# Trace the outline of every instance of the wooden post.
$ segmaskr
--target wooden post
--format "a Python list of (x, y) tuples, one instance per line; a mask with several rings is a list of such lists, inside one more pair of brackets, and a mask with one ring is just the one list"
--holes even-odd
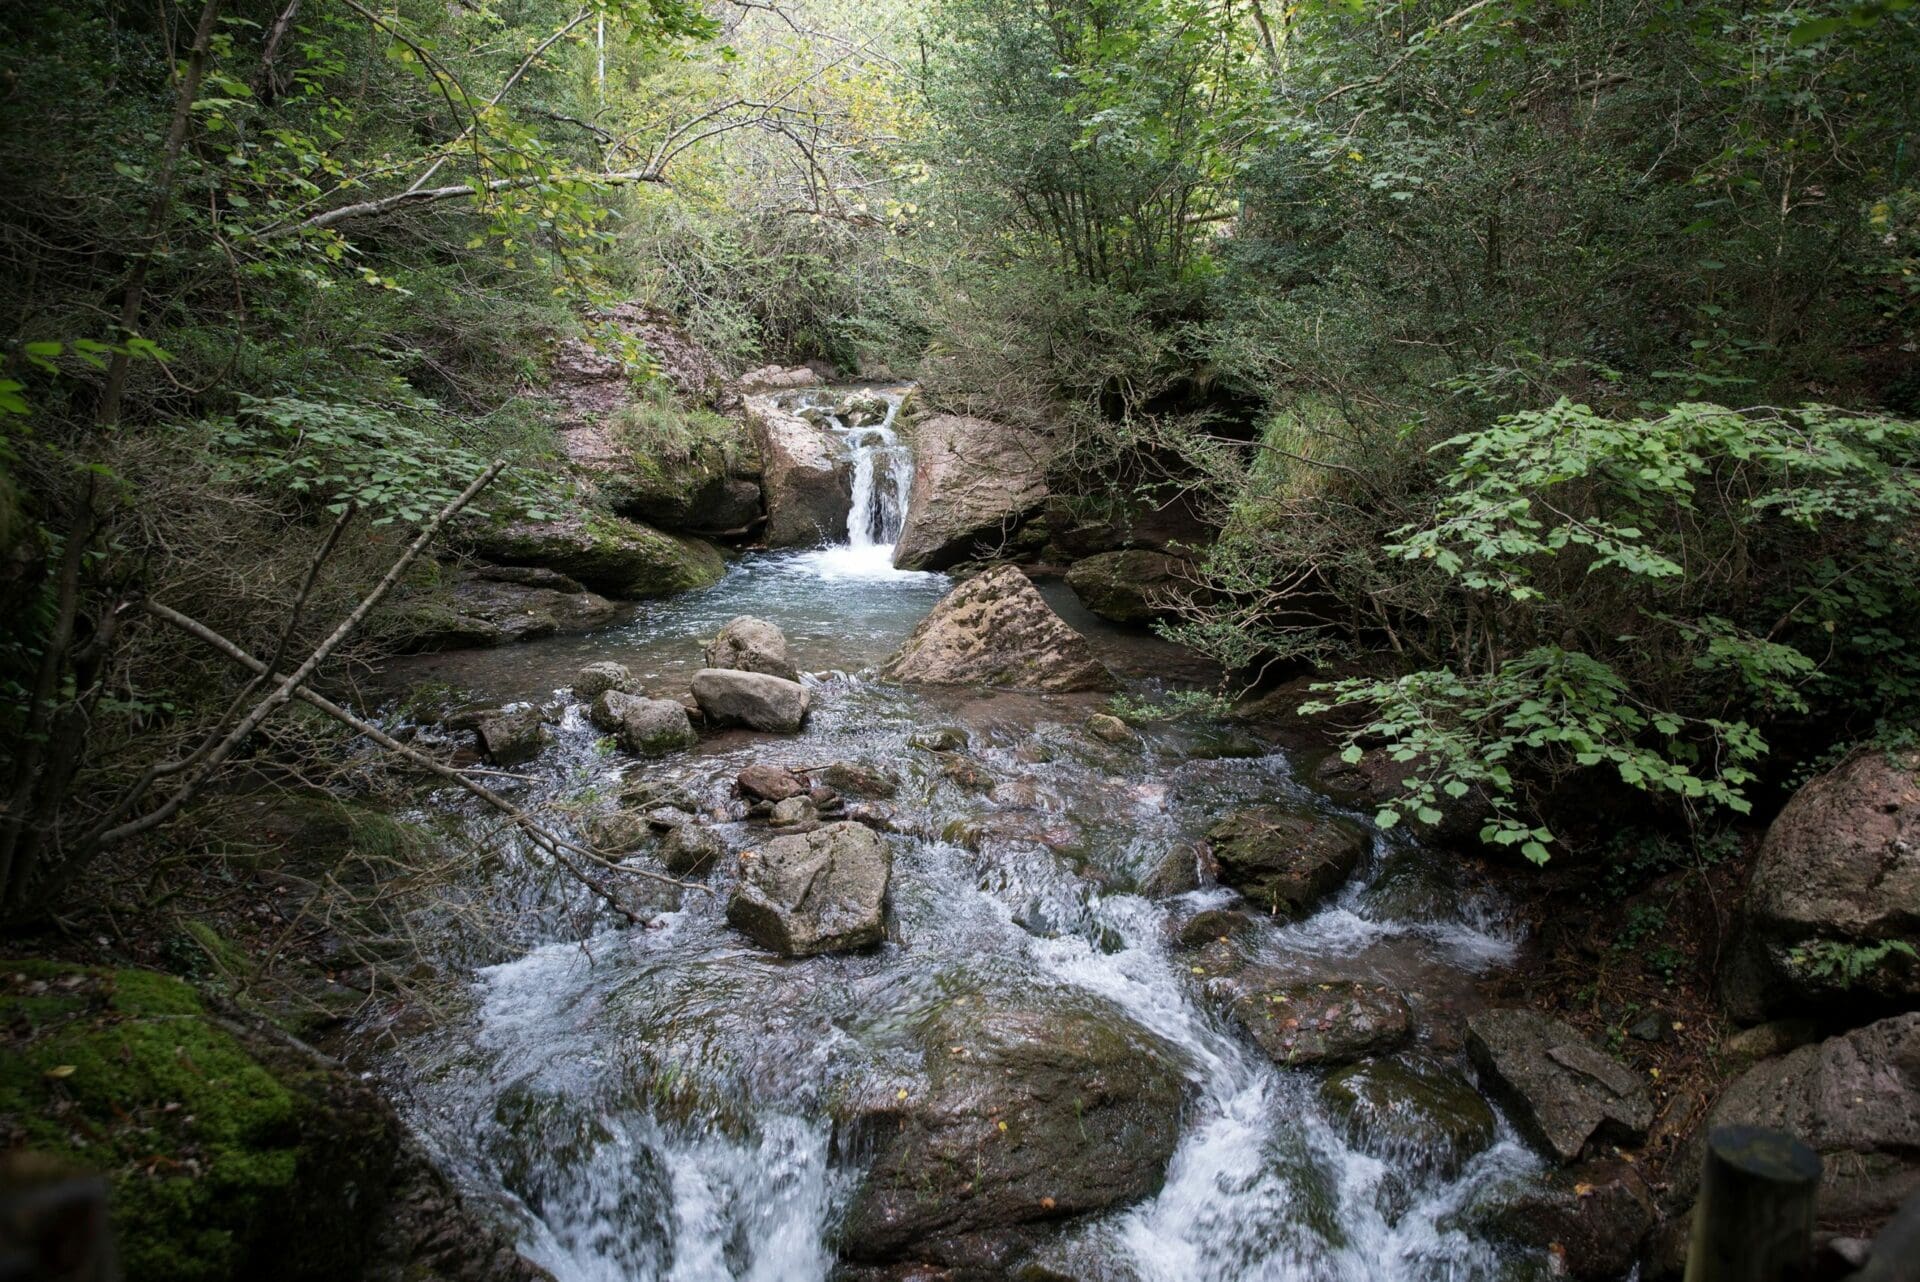
[(1734, 1126), (1712, 1130), (1707, 1139), (1699, 1198), (1695, 1206), (1685, 1282), (1789, 1282), (1809, 1276), (1815, 1197), (1822, 1168), (1818, 1153), (1787, 1133), (1760, 1127)]

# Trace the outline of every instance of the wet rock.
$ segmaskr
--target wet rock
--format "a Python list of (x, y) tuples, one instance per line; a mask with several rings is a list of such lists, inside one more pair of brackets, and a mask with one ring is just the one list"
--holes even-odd
[(1150, 898), (1167, 898), (1198, 889), (1201, 884), (1199, 869), (1200, 853), (1192, 844), (1181, 842), (1170, 846), (1139, 881), (1137, 893)]
[(775, 803), (769, 816), (770, 823), (777, 827), (795, 827), (816, 822), (819, 818), (818, 808), (811, 798), (806, 796), (794, 796)]
[(769, 733), (795, 734), (804, 725), (811, 701), (807, 690), (799, 683), (771, 675), (709, 668), (694, 674), (692, 692), (708, 722), (715, 726), (741, 726)]
[(759, 448), (762, 464), (762, 484), (768, 516), (765, 538), (770, 547), (804, 547), (844, 540), (851, 501), (851, 474), (830, 432), (779, 406), (772, 397), (754, 395), (747, 399), (747, 416)]
[(677, 701), (654, 699), (609, 689), (598, 696), (590, 710), (590, 718), (597, 727), (611, 729), (623, 749), (636, 755), (659, 756), (691, 747), (698, 741), (684, 709)]
[(727, 623), (704, 651), (705, 667), (767, 674), (797, 682), (800, 674), (787, 657), (787, 642), (781, 630), (773, 624), (750, 616), (739, 616)]
[(1086, 728), (1090, 734), (1104, 742), (1117, 745), (1138, 744), (1139, 735), (1119, 717), (1097, 712), (1087, 719)]
[(1196, 575), (1191, 562), (1154, 550), (1132, 549), (1099, 554), (1074, 563), (1066, 575), (1067, 582), (1091, 612), (1116, 622), (1139, 625), (1173, 617), (1179, 602), (1193, 593)]
[(1506, 1186), (1462, 1216), (1474, 1235), (1537, 1251), (1552, 1251), (1564, 1275), (1590, 1282), (1626, 1277), (1640, 1256), (1639, 1246), (1659, 1220), (1657, 1205), (1648, 1184), (1635, 1165), (1614, 1159), (1593, 1161)]
[(1892, 1214), (1907, 1198), (1920, 1192), (1920, 1012), (1897, 1015), (1756, 1065), (1727, 1087), (1696, 1134), (1670, 1167), (1685, 1197), (1690, 1197), (1697, 1182), (1700, 1143), (1708, 1131), (1724, 1126), (1753, 1125), (1788, 1131), (1814, 1148), (1822, 1157), (1823, 1171), (1816, 1202), (1816, 1218), (1824, 1228), (1875, 1222)]
[(777, 803), (804, 793), (806, 788), (795, 774), (786, 768), (766, 765), (753, 765), (742, 770), (736, 777), (736, 785), (741, 795), (753, 800), (763, 800)]
[(1345, 1125), (1354, 1144), (1376, 1156), (1448, 1179), (1454, 1178), (1470, 1159), (1493, 1145), (1497, 1132), (1496, 1117), (1485, 1102), (1457, 1073), (1427, 1060), (1401, 1059), (1357, 1064), (1334, 1073), (1322, 1084), (1321, 1096), (1332, 1114)]
[(893, 832), (899, 830), (894, 809), (880, 802), (868, 802), (848, 806), (844, 812), (845, 819), (862, 824), (881, 832)]
[(993, 554), (1023, 519), (1041, 504), (1047, 494), (1045, 472), (1053, 450), (1040, 434), (971, 417), (939, 415), (914, 424), (911, 434), (915, 466), (905, 525), (895, 548), (894, 564), (905, 569), (942, 570), (973, 557)]
[(615, 517), (594, 514), (547, 522), (516, 522), (488, 527), (469, 526), (462, 535), (467, 545), (488, 558), (505, 563), (553, 568), (597, 591), (617, 598), (636, 599), (662, 596), (711, 584), (724, 574), (724, 560), (715, 545), (691, 537), (671, 535), (645, 525)]
[(1545, 1153), (1564, 1164), (1577, 1160), (1590, 1143), (1632, 1146), (1643, 1142), (1652, 1120), (1652, 1102), (1636, 1074), (1595, 1048), (1565, 1023), (1530, 1011), (1512, 1009), (1485, 1011), (1468, 1018), (1467, 1049), (1484, 1086), (1506, 1106), (1520, 1132)]
[(588, 845), (604, 854), (621, 855), (637, 850), (652, 838), (652, 829), (643, 816), (624, 810), (593, 814), (583, 822), (582, 831)]
[(942, 727), (915, 733), (908, 737), (909, 746), (920, 750), (932, 752), (950, 752), (963, 750), (969, 746), (970, 739), (966, 731), (953, 727)]
[(530, 705), (520, 705), (490, 713), (478, 720), (477, 731), (480, 748), (489, 760), (500, 766), (516, 765), (532, 759), (552, 740), (538, 709)]
[(1251, 927), (1252, 921), (1245, 913), (1232, 909), (1210, 909), (1198, 913), (1180, 926), (1176, 935), (1177, 942), (1184, 948), (1198, 948), (1228, 939)]
[(723, 839), (710, 828), (692, 823), (684, 823), (675, 827), (662, 843), (660, 854), (667, 871), (680, 876), (702, 875), (716, 865), (727, 854), (727, 846)]
[(573, 697), (582, 702), (591, 703), (601, 695), (610, 691), (633, 693), (636, 687), (632, 673), (625, 665), (612, 661), (598, 661), (584, 666), (576, 673), (572, 685)]
[(833, 762), (809, 771), (811, 777), (838, 792), (850, 796), (879, 799), (890, 799), (896, 795), (900, 783), (896, 775), (880, 768), (853, 762)]
[(1264, 910), (1289, 918), (1302, 917), (1344, 884), (1358, 867), (1367, 847), (1367, 838), (1362, 829), (1347, 821), (1276, 806), (1265, 806), (1236, 811), (1207, 831), (1221, 882), (1235, 887)]
[(900, 650), (881, 667), (881, 676), (893, 681), (939, 685), (991, 685), (1055, 691), (1102, 690), (1117, 688), (1112, 674), (1095, 659), (1085, 639), (1057, 616), (1018, 567), (1002, 566), (955, 586), (911, 633)]
[(1441, 852), (1417, 847), (1393, 849), (1386, 855), (1361, 896), (1361, 912), (1375, 921), (1443, 922), (1460, 919), (1463, 897), (1457, 861)]
[(1263, 969), (1242, 971), (1225, 983), (1228, 1007), (1235, 1020), (1276, 1063), (1288, 1067), (1346, 1064), (1361, 1058), (1386, 1053), (1403, 1044), (1411, 1035), (1412, 1021), (1407, 1002), (1391, 990), (1350, 980), (1306, 982)]
[(939, 755), (938, 761), (941, 774), (957, 786), (967, 791), (985, 794), (991, 794), (997, 782), (995, 776), (981, 765), (958, 753), (948, 753)]
[[(1096, 998), (1036, 993), (1015, 1004), (978, 1000), (949, 1004), (927, 1020), (916, 1039), (924, 1055), (926, 1082), (880, 1098), (844, 1123), (845, 1139), (874, 1151), (867, 1175), (846, 1211), (839, 1243), (843, 1255), (859, 1261), (959, 1259), (1018, 1230), (1131, 1202), (1156, 1190), (1175, 1145), (1186, 1087), (1177, 1056), (1165, 1044)], [(1010, 1258), (986, 1276), (1005, 1276)]]
[[(1753, 866), (1737, 941), (1722, 981), (1729, 1010), (1745, 1023), (1788, 1014), (1831, 1014), (1836, 1007), (1870, 1014), (1920, 1006), (1920, 775), (1920, 753), (1859, 752), (1798, 791), (1771, 825)], [(1880, 960), (1853, 976), (1820, 955), (1864, 948), (1886, 949)]]
[(778, 837), (740, 856), (741, 879), (727, 906), (728, 921), (764, 946), (792, 957), (862, 948), (881, 941), (892, 850), (866, 826), (841, 821), (808, 833)]

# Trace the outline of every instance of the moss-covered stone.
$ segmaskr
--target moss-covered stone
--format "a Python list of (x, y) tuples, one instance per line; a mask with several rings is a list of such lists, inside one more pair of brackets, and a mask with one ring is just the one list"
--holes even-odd
[(540, 566), (558, 570), (594, 590), (617, 598), (636, 599), (664, 596), (717, 582), (725, 570), (725, 561), (717, 546), (697, 538), (670, 534), (635, 521), (594, 513), (548, 522), (517, 522), (468, 533), (468, 543), (481, 555), (507, 564)]
[(0, 1125), (31, 1149), (103, 1174), (110, 1180), (112, 1222), (126, 1276), (156, 1282), (199, 1282), (256, 1277), (307, 1278), (353, 1276), (369, 1250), (373, 1215), (391, 1174), (399, 1139), (393, 1116), (350, 1077), (209, 1009), (195, 990), (180, 980), (146, 971), (87, 968), (40, 961), (0, 962)]

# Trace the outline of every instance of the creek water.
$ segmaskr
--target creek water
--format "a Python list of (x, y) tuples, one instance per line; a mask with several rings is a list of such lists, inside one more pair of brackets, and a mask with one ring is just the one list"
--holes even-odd
[[(1277, 1067), (1214, 1008), (1173, 937), (1176, 922), (1237, 897), (1216, 886), (1157, 901), (1130, 890), (1162, 853), (1238, 805), (1279, 802), (1337, 811), (1306, 786), (1289, 756), (1221, 721), (1151, 722), (1133, 749), (1099, 743), (1081, 728), (1099, 697), (905, 689), (866, 676), (949, 587), (945, 576), (899, 572), (890, 565), (912, 464), (890, 429), (895, 398), (874, 428), (839, 428), (855, 456), (858, 501), (848, 546), (745, 556), (713, 588), (642, 607), (630, 620), (590, 635), (411, 661), (391, 676), (489, 699), (553, 699), (583, 661), (617, 658), (661, 695), (684, 692), (705, 639), (744, 612), (780, 625), (815, 700), (809, 726), (797, 737), (709, 734), (693, 752), (646, 762), (607, 753), (576, 705), (559, 711), (554, 746), (501, 784), (580, 823), (640, 785), (689, 797), (736, 851), (767, 837), (731, 794), (734, 775), (747, 764), (872, 763), (900, 775), (888, 941), (868, 952), (786, 961), (757, 948), (724, 921), (731, 868), (709, 874), (710, 893), (661, 891), (649, 927), (618, 929), (575, 888), (511, 846), (476, 871), (471, 900), (494, 925), (448, 953), (472, 980), (446, 1020), (403, 1038), (387, 1070), (417, 1129), (462, 1184), (516, 1223), (526, 1252), (565, 1282), (826, 1279), (835, 1272), (834, 1227), (862, 1178), (861, 1156), (835, 1141), (834, 1102), (863, 1091), (918, 1090), (924, 1069), (910, 1033), (932, 1011), (965, 995), (1086, 998), (1166, 1043), (1190, 1082), (1176, 1149), (1157, 1194), (1065, 1228), (1048, 1255), (1061, 1277), (1156, 1280), (1493, 1278), (1520, 1264), (1458, 1226), (1452, 1216), (1493, 1183), (1529, 1173), (1535, 1162), (1507, 1130), (1451, 1179), (1434, 1175), (1416, 1154), (1374, 1155), (1355, 1146), (1319, 1103), (1318, 1074)], [(1476, 975), (1510, 960), (1515, 940), (1496, 900), (1461, 879), (1447, 859), (1378, 833), (1361, 875), (1305, 922), (1257, 925), (1260, 962), (1305, 977), (1345, 976), (1394, 985), (1426, 1016), (1470, 1006)], [(1142, 701), (1207, 675), (1190, 656), (1150, 637), (1106, 627), (1056, 584), (1047, 595)], [(957, 727), (996, 786), (985, 794), (951, 781), (908, 737), (933, 727)], [(493, 828), (449, 793), (427, 808), (441, 821)], [(955, 824), (1001, 825), (1014, 836), (969, 849)], [(1407, 877), (1430, 889), (1408, 908)]]

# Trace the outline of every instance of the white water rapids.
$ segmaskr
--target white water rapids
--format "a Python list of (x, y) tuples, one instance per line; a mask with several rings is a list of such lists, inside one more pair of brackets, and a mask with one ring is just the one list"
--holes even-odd
[[(525, 1251), (564, 1282), (809, 1282), (834, 1276), (834, 1225), (862, 1177), (859, 1160), (835, 1149), (831, 1103), (864, 1082), (907, 1080), (920, 1069), (905, 1028), (956, 991), (1075, 991), (1096, 996), (1174, 1049), (1193, 1088), (1163, 1187), (1149, 1199), (1070, 1226), (1046, 1251), (1050, 1275), (1092, 1282), (1253, 1282), (1257, 1280), (1496, 1279), (1513, 1263), (1448, 1219), (1495, 1182), (1533, 1170), (1536, 1162), (1508, 1131), (1450, 1180), (1355, 1148), (1322, 1109), (1316, 1073), (1278, 1068), (1204, 999), (1172, 924), (1236, 896), (1214, 887), (1159, 902), (1103, 886), (1130, 884), (1160, 853), (1235, 806), (1275, 802), (1329, 809), (1278, 751), (1197, 751), (1217, 729), (1148, 728), (1146, 749), (1125, 761), (1089, 749), (1079, 725), (1090, 705), (1056, 698), (938, 696), (841, 674), (810, 682), (816, 709), (804, 734), (786, 740), (719, 741), (657, 764), (606, 757), (576, 707), (567, 708), (554, 747), (529, 767), (528, 801), (562, 798), (589, 810), (637, 783), (679, 787), (712, 808), (729, 804), (733, 776), (748, 763), (874, 762), (905, 776), (896, 805), (908, 832), (931, 834), (1016, 804), (959, 789), (906, 743), (910, 733), (945, 722), (968, 730), (975, 761), (1022, 791), (1020, 804), (1071, 830), (1075, 860), (1038, 847), (984, 856), (934, 836), (895, 836), (890, 940), (866, 953), (788, 961), (764, 953), (725, 924), (726, 869), (644, 929), (614, 930), (562, 883), (509, 860), (486, 891), (515, 912), (514, 955), (479, 968), (468, 1015), (407, 1045), (402, 1072), (415, 1123), (465, 1184), (517, 1224)], [(858, 672), (889, 651), (946, 587), (944, 576), (894, 572), (890, 561), (910, 490), (912, 460), (893, 432), (894, 395), (882, 421), (852, 428), (834, 417), (854, 461), (852, 536), (843, 548), (749, 559), (713, 590), (651, 606), (643, 621), (597, 639), (593, 657), (620, 658), (651, 678), (680, 673), (719, 619), (750, 612), (781, 625), (808, 665)], [(1511, 958), (1514, 940), (1496, 901), (1454, 882), (1445, 911), (1396, 916), (1381, 893), (1389, 870), (1446, 859), (1378, 836), (1364, 872), (1321, 911), (1295, 926), (1260, 925), (1262, 963), (1446, 993)], [(1114, 665), (1148, 674), (1167, 671), (1171, 652), (1074, 614)], [(715, 827), (736, 850), (764, 835), (738, 819)], [(1136, 694), (1162, 688), (1151, 678), (1128, 680)]]

